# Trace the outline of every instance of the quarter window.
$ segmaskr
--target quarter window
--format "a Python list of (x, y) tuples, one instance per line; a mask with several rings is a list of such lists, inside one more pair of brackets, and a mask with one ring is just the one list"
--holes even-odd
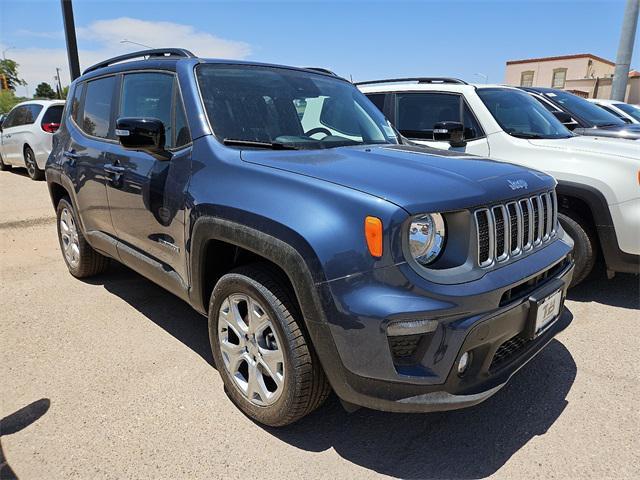
[(113, 76), (87, 82), (86, 91), (81, 128), (86, 133), (93, 136), (101, 138), (114, 138), (111, 126), (111, 108), (116, 78)]
[(78, 83), (75, 87), (71, 101), (70, 108), (70, 115), (77, 124), (81, 123), (79, 119), (80, 117), (80, 105), (82, 96), (82, 92), (84, 87), (84, 83)]
[(521, 75), (520, 86), (525, 87), (532, 87), (533, 85), (534, 71), (526, 71), (521, 73)]
[[(444, 121), (451, 121), (460, 122), (460, 102), (462, 98), (459, 94), (436, 93), (397, 93), (397, 126), (400, 132), (408, 138), (433, 140), (433, 128), (436, 123)], [(463, 122), (465, 129), (463, 138), (470, 140), (482, 137), (484, 133), (466, 103), (463, 103)]]

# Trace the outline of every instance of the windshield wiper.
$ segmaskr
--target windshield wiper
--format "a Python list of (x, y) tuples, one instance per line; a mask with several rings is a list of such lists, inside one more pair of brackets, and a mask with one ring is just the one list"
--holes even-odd
[(511, 135), (518, 138), (531, 139), (541, 139), (546, 138), (541, 135), (532, 133), (522, 132), (512, 132)]
[(600, 128), (607, 127), (618, 126), (622, 126), (626, 124), (608, 123), (603, 123), (601, 124), (596, 124), (596, 126)]
[(294, 145), (275, 142), (267, 142), (255, 141), (239, 139), (225, 138), (223, 140), (223, 144), (233, 146), (242, 146), (258, 148), (267, 148), (275, 150), (295, 150), (300, 149)]

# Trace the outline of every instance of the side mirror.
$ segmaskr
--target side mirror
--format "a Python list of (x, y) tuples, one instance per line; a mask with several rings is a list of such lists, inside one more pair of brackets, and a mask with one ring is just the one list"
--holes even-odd
[(163, 123), (159, 119), (153, 118), (131, 117), (117, 118), (115, 133), (118, 138), (120, 143), (125, 149), (134, 150), (142, 150), (154, 155), (161, 155), (165, 152), (165, 132)]
[(438, 122), (434, 125), (433, 132), (434, 140), (439, 141), (448, 141), (452, 147), (464, 147), (467, 143), (464, 139), (464, 126), (462, 123), (453, 121), (446, 121), (442, 122)]
[(573, 119), (570, 114), (567, 113), (563, 111), (552, 111), (553, 115), (566, 127), (570, 130), (572, 130), (576, 128), (577, 124)]

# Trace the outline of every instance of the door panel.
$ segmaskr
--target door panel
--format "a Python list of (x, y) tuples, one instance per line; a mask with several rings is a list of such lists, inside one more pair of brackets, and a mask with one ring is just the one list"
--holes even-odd
[[(73, 93), (72, 106), (66, 120), (69, 132), (68, 142), (63, 151), (67, 173), (74, 181), (78, 212), (85, 230), (89, 233), (95, 232), (115, 236), (107, 199), (105, 166), (108, 161), (108, 155), (117, 149), (118, 145), (114, 140), (112, 118), (112, 101), (117, 81), (115, 75), (77, 85)], [(107, 253), (118, 256), (116, 250)]]
[(118, 239), (133, 248), (169, 266), (179, 274), (182, 279), (186, 280), (186, 266), (184, 260), (184, 204), (190, 169), (191, 147), (174, 154), (170, 160), (157, 160), (148, 153), (136, 151), (127, 151), (120, 147), (119, 152), (108, 154), (109, 165), (116, 168), (107, 174), (107, 184), (108, 200), (115, 229)]

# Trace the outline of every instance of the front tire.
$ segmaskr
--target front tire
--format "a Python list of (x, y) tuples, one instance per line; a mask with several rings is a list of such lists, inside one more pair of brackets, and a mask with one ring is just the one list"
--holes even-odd
[(574, 213), (566, 212), (558, 212), (558, 219), (563, 229), (571, 236), (574, 241), (574, 254), (575, 266), (573, 279), (569, 287), (574, 287), (583, 281), (592, 271), (596, 261), (597, 251), (597, 242), (596, 237), (586, 221)]
[(223, 276), (214, 287), (209, 307), (209, 331), (211, 347), (217, 368), (223, 380), (227, 393), (235, 405), (245, 414), (259, 423), (275, 427), (291, 424), (319, 407), (330, 393), (330, 387), (314, 352), (301, 327), (302, 320), (291, 291), (267, 265), (258, 264), (239, 268)]
[(57, 205), (57, 227), (60, 246), (62, 254), (69, 271), (74, 277), (83, 278), (94, 276), (104, 271), (108, 267), (109, 259), (94, 250), (87, 242), (80, 228), (75, 211), (68, 198), (62, 198)]
[(35, 181), (39, 181), (44, 179), (44, 171), (39, 168), (37, 164), (35, 155), (32, 149), (27, 145), (24, 150), (24, 159), (26, 168), (31, 179)]

